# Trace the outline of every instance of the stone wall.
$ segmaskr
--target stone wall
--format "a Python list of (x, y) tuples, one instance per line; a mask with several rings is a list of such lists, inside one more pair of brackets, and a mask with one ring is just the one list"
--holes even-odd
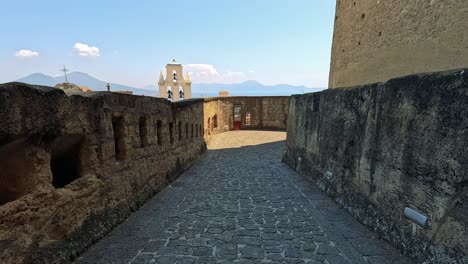
[(329, 83), (329, 88), (343, 87), (383, 81), (396, 77), (416, 73), (440, 71), (468, 67), (468, 31), (465, 27), (468, 23), (468, 2), (464, 0), (452, 0), (448, 1), (434, 0), (387, 0), (383, 1), (371, 0), (337, 0)]
[(234, 129), (234, 125), (233, 114), (235, 105), (241, 106), (241, 129), (259, 129), (282, 130), (286, 130), (286, 126), (288, 115), (288, 109), (289, 97), (283, 96), (267, 96), (263, 97), (226, 97), (205, 99), (204, 112), (205, 118), (204, 122), (205, 132), (205, 138), (207, 139), (213, 135)]
[(113, 227), (124, 220), (132, 210), (137, 209), (144, 201), (167, 185), (197, 160), (206, 148), (203, 136), (203, 100), (192, 100), (172, 104), (163, 99), (103, 92), (99, 93), (90, 92), (68, 96), (61, 90), (48, 87), (32, 86), (18, 83), (0, 84), (0, 263), (61, 263), (68, 262), (81, 251), (107, 233)]
[[(332, 197), (355, 217), (402, 250), (407, 255), (417, 259), (419, 263), (468, 263), (468, 69), (438, 73), (415, 75), (390, 80), (386, 82), (348, 88), (334, 89), (311, 94), (293, 96), (290, 101), (287, 135), (287, 151), (284, 158), (285, 162), (309, 179)], [(414, 209), (430, 217), (430, 225), (427, 229), (413, 225), (403, 214), (405, 206)]]

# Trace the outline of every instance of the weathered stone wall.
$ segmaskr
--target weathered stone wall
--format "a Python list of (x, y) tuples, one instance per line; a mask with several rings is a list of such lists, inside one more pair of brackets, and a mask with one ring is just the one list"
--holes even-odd
[[(205, 117), (204, 122), (206, 140), (211, 136), (226, 131), (234, 129), (234, 125), (233, 114), (235, 105), (241, 106), (241, 129), (259, 129), (286, 130), (286, 126), (288, 115), (288, 109), (289, 97), (283, 96), (266, 96), (262, 97), (222, 97), (205, 99), (204, 112)], [(250, 124), (247, 120), (250, 113)]]
[[(386, 82), (348, 88), (334, 89), (311, 94), (293, 96), (290, 101), (287, 141), (287, 150), (284, 159), (293, 168), (304, 175), (332, 197), (355, 217), (401, 249), (405, 253), (423, 263), (468, 263), (468, 163), (468, 69), (439, 73), (415, 75), (390, 80)], [(412, 223), (403, 216), (404, 207), (410, 207), (430, 217), (430, 228), (417, 227), (414, 231)]]
[(195, 161), (205, 149), (203, 134), (203, 100), (193, 100), (172, 104), (163, 99), (103, 92), (99, 93), (89, 92), (68, 96), (61, 90), (48, 87), (32, 86), (18, 83), (0, 84), (0, 263), (59, 263), (68, 262), (82, 250), (107, 233), (113, 227), (124, 220), (132, 210), (136, 209), (149, 197), (163, 188)]
[(434, 0), (387, 0), (383, 1), (371, 0), (337, 0), (329, 82), (329, 88), (343, 87), (383, 81), (396, 77), (416, 73), (440, 71), (468, 67), (468, 32), (466, 28), (468, 24), (468, 0), (452, 0), (448, 1)]

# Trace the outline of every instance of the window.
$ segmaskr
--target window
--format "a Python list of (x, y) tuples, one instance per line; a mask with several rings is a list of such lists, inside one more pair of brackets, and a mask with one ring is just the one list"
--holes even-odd
[(81, 144), (79, 143), (72, 144), (63, 142), (65, 144), (61, 144), (52, 150), (51, 155), (51, 163), (50, 163), (52, 175), (52, 185), (56, 188), (62, 188), (72, 182), (76, 179), (80, 177), (80, 158)]
[(15, 200), (30, 192), (35, 186), (35, 182), (31, 181), (33, 177), (36, 164), (37, 157), (31, 157), (31, 145), (21, 141), (14, 141), (6, 144), (2, 144), (0, 148), (0, 173), (0, 206), (4, 204)]
[(218, 127), (218, 123), (217, 116), (216, 113), (213, 117), (213, 127), (216, 128)]
[(157, 141), (158, 145), (162, 145), (163, 144), (162, 127), (162, 122), (161, 120), (157, 120), (156, 128), (157, 132)]
[(147, 137), (147, 128), (146, 117), (140, 117), (139, 120), (139, 129), (140, 145), (142, 148), (148, 145)]
[(251, 124), (251, 114), (250, 112), (246, 112), (246, 116), (245, 121), (246, 126), (250, 126)]
[(182, 139), (182, 124), (179, 120), (178, 125), (178, 138), (180, 142)]
[(188, 124), (188, 123), (185, 124), (186, 139), (190, 138), (189, 137)]
[(172, 144), (174, 140), (173, 135), (173, 128), (174, 126), (172, 122), (170, 122), (169, 125), (170, 143)]
[(124, 130), (125, 130), (123, 117), (113, 117), (112, 120), (112, 124), (114, 140), (115, 160), (124, 160), (126, 155), (125, 143)]
[(235, 105), (234, 108), (234, 121), (241, 121), (241, 111), (242, 107), (238, 105)]

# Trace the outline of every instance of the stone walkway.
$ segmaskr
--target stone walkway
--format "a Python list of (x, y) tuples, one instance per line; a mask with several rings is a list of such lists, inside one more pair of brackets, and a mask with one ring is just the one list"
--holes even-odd
[(373, 234), (355, 220), (345, 211), (339, 208), (335, 203), (281, 162), (281, 156), (284, 150), (285, 132), (242, 131), (222, 133), (210, 140), (208, 153), (195, 165), (170, 186), (154, 197), (122, 224), (78, 258), (77, 263), (312, 263), (410, 263), (386, 242), (374, 238)]

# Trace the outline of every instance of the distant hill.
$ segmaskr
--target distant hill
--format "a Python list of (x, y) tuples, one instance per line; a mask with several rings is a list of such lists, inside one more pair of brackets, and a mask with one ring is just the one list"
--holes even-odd
[(256, 81), (251, 80), (240, 83), (228, 84), (192, 84), (193, 93), (201, 94), (207, 96), (217, 96), (220, 90), (227, 90), (230, 96), (259, 96), (263, 95), (276, 96), (288, 96), (294, 94), (298, 94), (314, 92), (320, 91), (325, 88), (308, 88), (304, 86), (295, 86), (286, 84), (270, 85), (264, 85)]
[[(256, 81), (251, 80), (240, 83), (228, 84), (219, 84), (215, 83), (209, 84), (192, 83), (192, 97), (207, 97), (218, 96), (219, 90), (227, 90), (230, 96), (277, 96), (307, 93), (320, 91), (325, 88), (310, 88), (303, 86), (295, 86), (286, 84), (270, 85), (264, 85)], [(107, 82), (100, 80), (85, 73), (79, 72), (72, 72), (67, 75), (70, 82), (80, 86), (85, 86), (95, 91), (103, 91), (107, 90)], [(53, 77), (40, 73), (35, 73), (17, 80), (18, 82), (22, 82), (32, 84), (51, 86), (64, 82), (64, 76)], [(156, 85), (148, 85), (142, 88), (137, 88), (114, 83), (111, 83), (111, 90), (126, 90), (131, 91), (137, 95), (158, 96), (158, 90)]]
[[(67, 75), (69, 82), (73, 83), (80, 86), (85, 86), (89, 88), (94, 91), (107, 91), (107, 82), (100, 80), (85, 73), (79, 72), (72, 72)], [(18, 82), (22, 82), (32, 84), (51, 86), (54, 87), (56, 84), (65, 82), (64, 76), (54, 77), (49, 76), (41, 73), (35, 73), (17, 80)], [(137, 95), (158, 96), (158, 90), (152, 90), (142, 89), (124, 85), (114, 83), (110, 83), (111, 87), (111, 90), (117, 91), (131, 91)]]
[(42, 85), (54, 87), (57, 83), (62, 83), (63, 76), (60, 81), (55, 78), (41, 73), (35, 73), (19, 79), (16, 81), (31, 84)]

